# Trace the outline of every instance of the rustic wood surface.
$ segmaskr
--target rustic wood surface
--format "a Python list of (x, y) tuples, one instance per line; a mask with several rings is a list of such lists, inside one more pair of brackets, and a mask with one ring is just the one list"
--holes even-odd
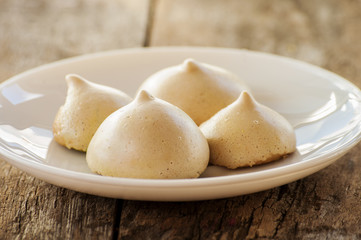
[[(361, 0), (273, 0), (223, 0), (133, 0), (0, 0), (0, 81), (38, 65), (73, 56), (98, 51), (132, 47), (178, 45), (210, 46), (240, 48), (269, 52), (306, 61), (335, 72), (361, 87)], [(83, 194), (51, 185), (30, 176), (0, 159), (0, 239), (361, 239), (361, 145), (359, 144), (334, 164), (321, 171), (296, 182), (266, 191), (227, 199), (182, 203), (148, 202), (110, 199)]]

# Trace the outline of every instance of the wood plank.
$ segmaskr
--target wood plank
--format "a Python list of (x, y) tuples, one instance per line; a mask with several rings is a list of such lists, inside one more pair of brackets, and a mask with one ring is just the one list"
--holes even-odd
[[(17, 0), (0, 0), (0, 82), (20, 72), (42, 64), (77, 55), (120, 48), (133, 47), (141, 47), (144, 41), (147, 23), (148, 7), (148, 0), (129, 1), (125, 0), (101, 0), (85, 1), (81, 0), (71, 1), (56, 0), (52, 1), (42, 0), (33, 1)], [(121, 203), (117, 200), (91, 196), (57, 187), (36, 179), (0, 160), (0, 239), (110, 239), (117, 228), (118, 208)]]
[(0, 221), (1, 225), (0, 238), (5, 239), (19, 238), (20, 239), (70, 239), (82, 236), (89, 238), (98, 239), (99, 237), (110, 238), (113, 233), (113, 220), (115, 216), (116, 204), (115, 200), (86, 195), (51, 185), (27, 175), (1, 161), (2, 165), (1, 181), (5, 184), (1, 188), (1, 208)]
[(278, 0), (274, 1), (258, 0), (250, 2), (244, 1), (224, 0), (221, 5), (217, 0), (204, 0), (196, 1), (188, 0), (164, 1), (160, 0), (155, 11), (153, 27), (151, 33), (150, 46), (173, 45), (211, 46), (220, 47), (242, 48), (273, 53), (306, 61), (329, 69), (342, 75), (361, 86), (356, 76), (360, 76), (359, 64), (361, 47), (357, 42), (361, 30), (359, 6), (357, 2), (350, 0), (340, 3), (336, 0), (324, 1), (288, 1)]
[(0, 45), (1, 49), (0, 68), (0, 77), (1, 81), (13, 75), (30, 68), (57, 60), (83, 54), (120, 48), (141, 47), (144, 41), (147, 23), (148, 5), (148, 0), (125, 1), (109, 0), (102, 1), (98, 0), (88, 1), (81, 0), (69, 1), (55, 0), (50, 2), (43, 0), (36, 1), (14, 0), (0, 0)]
[[(359, 144), (348, 153), (328, 168), (301, 180), (263, 192), (227, 199), (188, 203), (171, 203), (124, 201), (119, 231), (119, 239), (280, 239), (338, 239), (343, 238), (356, 239), (361, 237), (361, 220), (359, 216), (361, 209), (360, 195), (361, 157), (361, 148)], [(330, 69), (349, 79), (357, 85), (361, 86), (360, 68), (361, 64), (361, 48), (359, 42), (361, 38), (361, 19), (359, 13), (359, 3), (355, 1), (290, 1), (278, 0), (274, 1), (262, 0), (251, 1), (227, 0), (222, 2), (215, 0), (175, 0), (171, 1), (159, 0), (154, 9), (153, 22), (149, 42), (151, 46), (178, 45), (211, 46), (241, 48), (269, 52), (302, 60)]]
[[(246, 1), (185, 0), (155, 1), (154, 13), (149, 35), (145, 36), (147, 5), (147, 1), (117, 1), (113, 0), (75, 1), (40, 1), (0, 0), (0, 81), (26, 69), (55, 60), (79, 54), (123, 47), (141, 46), (144, 42), (152, 46), (167, 45), (194, 45), (245, 48), (275, 53), (311, 62), (337, 72), (360, 86), (360, 19), (358, 15), (359, 4), (355, 1), (288, 1), (278, 0), (270, 2), (266, 0)], [(360, 209), (360, 146), (358, 145), (336, 163), (320, 172), (304, 179), (275, 189), (245, 196), (219, 200), (185, 203), (160, 203), (133, 201), (119, 201), (82, 194), (53, 186), (33, 178), (0, 160), (0, 239), (83, 238), (108, 239), (117, 234), (117, 221), (119, 221), (119, 239), (250, 239), (259, 238), (270, 239), (361, 238), (359, 213)]]

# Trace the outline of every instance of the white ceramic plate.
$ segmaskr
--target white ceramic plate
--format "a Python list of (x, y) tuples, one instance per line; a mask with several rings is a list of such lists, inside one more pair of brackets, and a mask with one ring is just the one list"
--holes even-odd
[[(241, 50), (206, 48), (170, 47), (168, 48), (149, 48), (121, 50), (82, 56), (57, 62), (36, 68), (14, 77), (0, 85), (0, 153), (9, 163), (30, 174), (52, 184), (78, 191), (108, 197), (141, 200), (170, 201), (184, 201), (222, 198), (246, 194), (268, 189), (291, 182), (311, 174), (329, 165), (360, 141), (360, 103), (361, 95), (359, 89), (346, 80), (325, 70), (302, 62), (268, 54)], [(156, 71), (168, 66), (178, 64), (189, 57), (228, 69), (242, 77), (249, 85), (256, 99), (284, 115), (295, 127), (297, 139), (297, 152), (288, 158), (261, 166), (232, 170), (211, 166), (199, 179), (161, 180), (129, 179), (100, 176), (90, 172), (85, 161), (85, 154), (65, 149), (54, 142), (52, 138), (51, 126), (55, 115), (60, 105), (64, 102), (66, 91), (64, 76), (70, 73), (79, 74), (92, 81), (118, 88), (132, 95), (145, 78)]]

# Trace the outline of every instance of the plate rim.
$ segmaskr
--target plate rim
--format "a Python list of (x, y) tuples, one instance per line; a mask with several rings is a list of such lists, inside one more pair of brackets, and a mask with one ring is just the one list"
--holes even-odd
[[(121, 186), (127, 186), (141, 188), (147, 187), (164, 188), (196, 188), (211, 184), (214, 185), (226, 185), (236, 183), (240, 181), (251, 182), (264, 178), (272, 178), (280, 175), (293, 173), (300, 171), (299, 167), (305, 165), (302, 169), (316, 167), (328, 162), (330, 164), (347, 152), (361, 140), (361, 131), (359, 130), (357, 135), (354, 136), (352, 140), (346, 142), (341, 150), (333, 151), (319, 157), (315, 157), (311, 158), (306, 161), (297, 162), (287, 166), (283, 166), (276, 169), (268, 169), (258, 172), (254, 172), (232, 175), (190, 179), (150, 179), (118, 178), (86, 173), (61, 168), (30, 160), (12, 153), (6, 153), (0, 145), (0, 154), (10, 165), (17, 165), (21, 164), (27, 167), (33, 168), (41, 172), (45, 171), (48, 173), (77, 180), (85, 181), (89, 183), (103, 183), (108, 185)], [(270, 53), (240, 49), (212, 47), (205, 47), (173, 46), (171, 47), (149, 47), (131, 48), (112, 50), (86, 54), (63, 59), (35, 67), (18, 74), (0, 83), (0, 90), (9, 84), (17, 81), (28, 75), (47, 69), (84, 60), (91, 60), (122, 54), (129, 54), (149, 52), (153, 53), (158, 52), (179, 52), (183, 51), (214, 52), (223, 52), (239, 54), (254, 54), (279, 59), (295, 64), (303, 69), (325, 73), (333, 77), (329, 81), (340, 83), (351, 90), (361, 98), (361, 92), (359, 88), (351, 82), (339, 75), (328, 70), (312, 64), (299, 60)], [(17, 166), (17, 168), (29, 173), (23, 168)]]

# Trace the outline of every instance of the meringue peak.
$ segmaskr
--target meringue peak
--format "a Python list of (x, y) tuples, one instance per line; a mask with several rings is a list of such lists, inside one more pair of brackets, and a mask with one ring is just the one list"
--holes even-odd
[(137, 95), (135, 99), (136, 99), (136, 101), (140, 103), (143, 102), (151, 101), (155, 99), (149, 92), (145, 90), (141, 90)]
[(257, 102), (250, 93), (247, 92), (249, 91), (242, 91), (242, 92), (239, 97), (236, 101), (242, 108), (250, 109), (254, 109), (258, 103)]
[(199, 66), (195, 60), (190, 58), (188, 59), (187, 59), (183, 62), (182, 66), (186, 72), (191, 72), (197, 70), (199, 70)]
[(65, 76), (66, 84), (67, 82), (68, 87), (72, 85), (80, 86), (82, 85), (89, 84), (89, 81), (82, 77), (76, 74), (69, 74)]

